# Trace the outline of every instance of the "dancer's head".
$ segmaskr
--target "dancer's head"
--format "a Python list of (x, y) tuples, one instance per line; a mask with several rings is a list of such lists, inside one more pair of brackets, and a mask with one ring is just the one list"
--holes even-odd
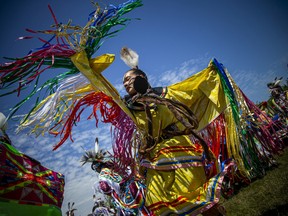
[(141, 78), (143, 78), (141, 79), (147, 83), (137, 83), (137, 85), (148, 85), (148, 87), (150, 87), (147, 76), (142, 70), (138, 69), (130, 69), (132, 70), (128, 70), (124, 75), (123, 80), (123, 84), (127, 92), (130, 96), (134, 96), (137, 92), (138, 87), (142, 88), (141, 87), (143, 86), (135, 86), (135, 81), (136, 77)]

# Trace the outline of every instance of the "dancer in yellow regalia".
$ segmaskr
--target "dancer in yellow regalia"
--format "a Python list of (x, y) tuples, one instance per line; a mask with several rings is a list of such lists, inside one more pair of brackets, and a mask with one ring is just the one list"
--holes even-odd
[[(125, 97), (127, 105), (135, 117), (137, 126), (140, 133), (144, 139), (139, 148), (139, 153), (141, 156), (141, 160), (140, 164), (146, 178), (145, 182), (147, 187), (146, 200), (146, 205), (154, 215), (196, 215), (203, 212), (212, 207), (219, 201), (219, 191), (223, 175), (219, 174), (209, 179), (207, 178), (204, 168), (205, 162), (212, 162), (216, 159), (208, 146), (202, 138), (197, 135), (196, 129), (200, 127), (196, 116), (192, 112), (191, 107), (197, 100), (201, 99), (202, 103), (210, 104), (220, 112), (225, 106), (225, 100), (221, 100), (221, 89), (219, 77), (212, 65), (205, 70), (198, 78), (181, 82), (181, 86), (176, 85), (165, 88), (152, 88), (148, 82), (146, 74), (135, 65), (134, 68), (125, 73), (123, 81), (124, 86), (129, 95)], [(205, 78), (206, 87), (211, 86), (219, 90), (218, 92), (214, 91), (218, 98), (216, 104), (212, 103), (209, 97), (213, 97), (213, 92), (208, 92), (210, 88), (206, 88), (209, 96), (205, 96), (194, 84), (199, 83)], [(127, 51), (131, 57), (132, 50), (125, 48), (122, 51), (122, 57)], [(203, 110), (199, 110), (196, 114), (203, 115)], [(216, 114), (210, 112), (210, 118)], [(201, 125), (205, 124), (202, 120)]]

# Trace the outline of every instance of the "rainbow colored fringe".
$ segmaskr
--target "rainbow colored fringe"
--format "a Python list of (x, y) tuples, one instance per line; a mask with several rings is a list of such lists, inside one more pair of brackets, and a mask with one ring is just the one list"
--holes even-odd
[[(85, 27), (73, 26), (70, 22), (66, 24), (60, 24), (49, 5), (49, 9), (54, 19), (55, 24), (53, 25), (54, 29), (50, 29), (41, 31), (35, 31), (27, 29), (28, 32), (38, 34), (53, 35), (48, 41), (40, 37), (38, 39), (44, 44), (40, 47), (32, 50), (31, 49), (27, 56), (20, 58), (5, 58), (13, 61), (0, 66), (1, 89), (9, 92), (1, 93), (0, 97), (16, 93), (20, 95), (22, 89), (26, 88), (34, 84), (31, 92), (27, 97), (13, 107), (8, 117), (11, 118), (21, 106), (37, 93), (46, 89), (49, 95), (53, 94), (59, 83), (72, 75), (78, 74), (79, 71), (72, 62), (70, 57), (81, 50), (85, 50), (89, 59), (94, 55), (104, 42), (107, 39), (114, 36), (120, 31), (124, 29), (127, 24), (131, 19), (122, 17), (127, 13), (138, 7), (142, 6), (141, 0), (130, 0), (117, 6), (111, 5), (103, 10), (98, 6), (95, 11), (89, 14), (88, 21)], [(48, 80), (40, 86), (38, 82), (41, 74), (49, 69), (56, 69), (59, 68), (64, 68), (69, 71), (57, 75), (53, 78)], [(29, 115), (36, 107), (40, 98), (38, 96), (35, 106), (30, 110), (26, 116), (26, 120)], [(29, 36), (18, 38), (21, 39), (30, 39), (35, 37)], [(19, 85), (15, 89), (15, 84)], [(7, 90), (11, 88), (12, 86), (12, 90)]]
[(235, 83), (226, 68), (215, 59), (213, 59), (212, 63), (220, 76), (225, 95), (229, 105), (223, 113), (202, 131), (202, 134), (210, 145), (213, 152), (220, 162), (217, 172), (214, 165), (214, 174), (224, 169), (225, 163), (232, 159), (236, 161), (237, 167), (243, 177), (253, 178), (265, 174), (267, 168), (274, 164), (273, 155), (278, 154), (283, 148), (283, 142), (279, 139), (275, 138), (267, 126), (267, 124), (273, 124), (273, 120), (266, 116), (265, 121), (263, 121), (263, 112), (251, 101), (247, 97)]

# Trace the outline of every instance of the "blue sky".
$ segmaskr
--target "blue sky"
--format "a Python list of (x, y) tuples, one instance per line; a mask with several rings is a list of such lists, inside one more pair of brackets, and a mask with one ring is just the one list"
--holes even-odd
[[(284, 0), (271, 1), (267, 0), (244, 0), (240, 1), (222, 0), (215, 1), (209, 0), (179, 0), (175, 1), (159, 0), (143, 0), (143, 5), (127, 15), (132, 18), (138, 18), (142, 20), (133, 20), (124, 31), (120, 32), (117, 36), (106, 41), (97, 54), (110, 53), (116, 54), (116, 61), (102, 74), (114, 84), (123, 96), (124, 90), (122, 86), (122, 76), (128, 68), (119, 58), (119, 51), (125, 45), (137, 51), (140, 56), (140, 68), (146, 72), (153, 86), (168, 85), (182, 80), (206, 67), (210, 59), (214, 57), (226, 66), (236, 82), (247, 96), (254, 102), (260, 102), (268, 99), (269, 94), (266, 84), (271, 81), (277, 76), (287, 78), (288, 50), (288, 2)], [(75, 202), (76, 211), (77, 215), (87, 215), (91, 210), (93, 203), (92, 196), (93, 192), (92, 185), (97, 178), (88, 165), (81, 168), (79, 160), (83, 152), (81, 145), (87, 149), (92, 148), (95, 136), (98, 136), (102, 146), (107, 148), (111, 145), (110, 126), (106, 125), (96, 129), (93, 120), (87, 121), (83, 118), (82, 122), (73, 130), (74, 143), (66, 142), (57, 152), (52, 152), (52, 147), (58, 139), (47, 136), (37, 138), (23, 134), (14, 135), (16, 120), (9, 122), (10, 127), (8, 131), (17, 148), (42, 162), (44, 166), (61, 172), (66, 176), (65, 197), (63, 205), (63, 213), (67, 207), (67, 202)], [(27, 54), (30, 49), (41, 46), (40, 42), (36, 40), (17, 40), (18, 37), (29, 35), (24, 28), (38, 30), (49, 29), (53, 21), (47, 6), (50, 4), (59, 22), (67, 23), (70, 18), (74, 24), (83, 26), (87, 21), (88, 14), (94, 10), (89, 0), (43, 0), (39, 1), (35, 0), (14, 2), (1, 0), (0, 16), (1, 34), (0, 39), (0, 63), (6, 62), (2, 57), (21, 57)], [(16, 95), (0, 98), (1, 112), (8, 116), (10, 107), (16, 104), (19, 99)], [(125, 1), (101, 0), (100, 5), (104, 6), (111, 3), (116, 5)], [(17, 113), (22, 114), (33, 105), (33, 100)], [(50, 71), (47, 75), (52, 76), (60, 71)], [(43, 79), (47, 78), (45, 74)]]

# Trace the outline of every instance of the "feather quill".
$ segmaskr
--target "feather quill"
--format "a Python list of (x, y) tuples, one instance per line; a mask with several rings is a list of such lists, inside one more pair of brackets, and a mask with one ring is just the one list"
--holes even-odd
[(120, 56), (122, 60), (123, 60), (126, 65), (133, 69), (138, 69), (139, 57), (137, 53), (131, 49), (127, 47), (123, 47), (120, 52)]

